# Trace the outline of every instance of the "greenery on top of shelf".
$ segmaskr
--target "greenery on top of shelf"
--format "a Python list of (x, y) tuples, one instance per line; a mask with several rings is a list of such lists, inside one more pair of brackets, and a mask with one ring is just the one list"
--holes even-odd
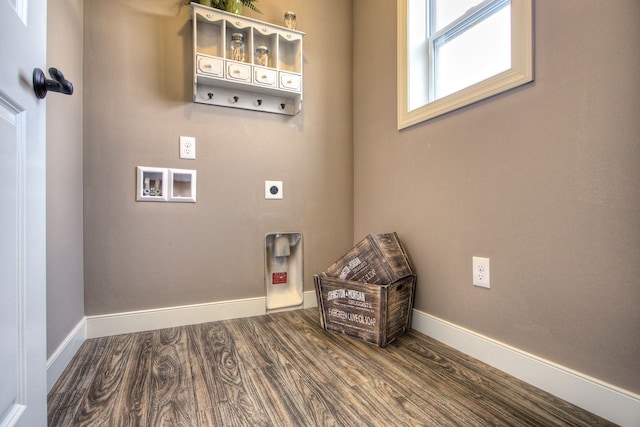
[[(235, 1), (233, 0), (211, 0), (207, 1), (203, 0), (198, 0), (199, 3), (219, 9), (229, 11), (227, 3)], [(242, 5), (258, 13), (263, 13), (255, 6), (256, 0), (241, 0)]]

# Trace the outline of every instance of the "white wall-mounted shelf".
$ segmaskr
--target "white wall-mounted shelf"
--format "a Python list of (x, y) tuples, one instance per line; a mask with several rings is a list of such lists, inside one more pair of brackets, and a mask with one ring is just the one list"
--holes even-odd
[[(295, 115), (301, 111), (303, 90), (302, 57), (302, 40), (305, 33), (193, 3), (191, 9), (193, 25), (194, 56), (194, 102), (236, 108), (290, 115)], [(244, 35), (245, 51), (245, 62), (232, 60), (230, 55), (231, 35), (235, 33), (240, 33)], [(269, 51), (269, 60), (267, 66), (260, 65), (256, 56), (257, 46), (265, 46)]]

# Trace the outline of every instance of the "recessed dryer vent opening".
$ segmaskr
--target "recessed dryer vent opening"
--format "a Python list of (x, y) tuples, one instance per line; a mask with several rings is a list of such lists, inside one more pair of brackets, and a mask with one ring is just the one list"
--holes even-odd
[(298, 308), (303, 305), (303, 243), (302, 234), (298, 232), (280, 232), (267, 234), (265, 240), (265, 271), (266, 305), (267, 312)]

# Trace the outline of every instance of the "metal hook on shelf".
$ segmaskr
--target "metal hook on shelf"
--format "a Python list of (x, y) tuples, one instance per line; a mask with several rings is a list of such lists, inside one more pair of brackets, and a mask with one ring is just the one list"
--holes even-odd
[(258, 106), (261, 106), (263, 101), (261, 100), (263, 99), (258, 99), (257, 102)]
[(233, 102), (236, 103), (239, 101), (239, 97), (237, 96), (233, 96)]
[(210, 92), (207, 94), (207, 95), (210, 101), (213, 97), (214, 95), (214, 94)]

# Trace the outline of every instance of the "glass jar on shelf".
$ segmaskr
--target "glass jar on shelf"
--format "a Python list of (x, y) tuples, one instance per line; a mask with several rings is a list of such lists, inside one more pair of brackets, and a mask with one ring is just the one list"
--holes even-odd
[(295, 30), (297, 25), (297, 21), (295, 12), (291, 11), (287, 11), (284, 15), (284, 22), (287, 28)]
[(269, 49), (265, 46), (258, 46), (256, 49), (256, 65), (258, 65), (264, 67), (268, 67), (269, 65)]
[(244, 62), (245, 60), (245, 50), (244, 35), (241, 33), (233, 33), (231, 37), (230, 52), (230, 59), (235, 61)]

